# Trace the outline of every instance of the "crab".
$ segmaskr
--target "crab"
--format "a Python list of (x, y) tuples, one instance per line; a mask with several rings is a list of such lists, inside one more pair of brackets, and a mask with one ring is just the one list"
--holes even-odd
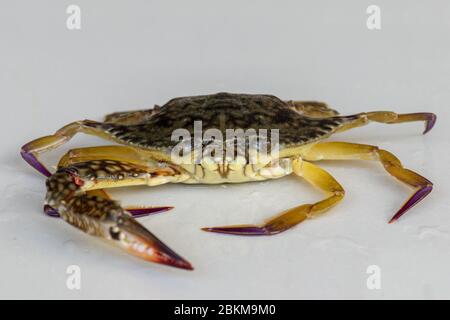
[[(149, 261), (189, 270), (194, 269), (190, 263), (172, 250), (135, 219), (135, 218), (167, 210), (172, 207), (123, 207), (106, 192), (108, 188), (142, 185), (153, 186), (169, 183), (203, 184), (240, 183), (280, 178), (292, 174), (302, 178), (325, 194), (325, 198), (319, 202), (300, 205), (289, 209), (260, 224), (237, 225), (203, 228), (204, 231), (249, 236), (279, 234), (308, 219), (317, 217), (340, 202), (344, 198), (345, 190), (332, 175), (317, 165), (319, 160), (372, 160), (381, 163), (388, 173), (413, 189), (413, 193), (388, 222), (394, 222), (431, 192), (434, 185), (428, 179), (404, 167), (398, 158), (391, 153), (376, 146), (344, 142), (328, 142), (324, 140), (334, 134), (375, 122), (390, 124), (418, 121), (425, 121), (425, 133), (431, 130), (437, 120), (434, 113), (419, 113), (399, 114), (389, 111), (364, 112), (348, 116), (342, 116), (322, 102), (304, 101), (285, 101), (271, 95), (218, 93), (216, 94), (175, 98), (164, 105), (145, 110), (118, 112), (107, 115), (103, 122), (87, 120), (73, 122), (59, 129), (55, 134), (42, 137), (25, 144), (21, 149), (22, 158), (47, 178), (44, 211), (51, 216), (60, 217), (73, 226), (91, 235), (105, 239), (136, 256)], [(184, 128), (192, 138), (194, 134), (195, 121), (201, 121), (201, 130), (215, 129), (224, 134), (227, 129), (278, 130), (278, 153), (267, 155), (260, 152), (261, 145), (245, 145), (254, 152), (244, 152), (234, 159), (217, 157), (218, 151), (197, 161), (180, 162), (173, 158), (174, 150), (180, 143), (171, 137), (175, 129)], [(78, 132), (100, 137), (116, 143), (112, 145), (71, 149), (60, 160), (55, 172), (51, 173), (38, 158), (40, 154), (56, 148), (67, 142)], [(250, 154), (262, 155), (254, 162), (249, 162)], [(190, 160), (194, 159), (195, 150), (191, 149)]]

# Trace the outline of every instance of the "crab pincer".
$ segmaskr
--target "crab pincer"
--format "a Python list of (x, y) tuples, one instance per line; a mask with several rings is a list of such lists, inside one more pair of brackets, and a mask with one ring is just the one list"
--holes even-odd
[[(107, 240), (113, 244), (142, 259), (149, 261), (189, 270), (193, 269), (192, 265), (186, 260), (176, 253), (138, 222), (123, 208), (116, 201), (96, 195), (86, 193), (83, 189), (87, 182), (72, 168), (64, 168), (47, 178), (47, 189), (45, 209), (47, 214), (54, 215), (58, 213), (65, 221), (88, 234)], [(140, 214), (148, 214), (148, 209), (141, 209)]]
[(117, 244), (132, 254), (145, 260), (150, 261), (188, 270), (194, 270), (191, 264), (172, 250), (149, 231), (134, 219), (128, 215), (122, 214), (115, 219), (116, 225), (109, 229), (111, 239)]

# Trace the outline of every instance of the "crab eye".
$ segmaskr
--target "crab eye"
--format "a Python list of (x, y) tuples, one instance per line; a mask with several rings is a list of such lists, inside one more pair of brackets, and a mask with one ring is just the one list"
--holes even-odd
[(112, 238), (112, 239), (117, 240), (121, 239), (120, 238), (121, 231), (120, 230), (117, 226), (113, 226), (115, 227), (110, 227), (109, 231)]

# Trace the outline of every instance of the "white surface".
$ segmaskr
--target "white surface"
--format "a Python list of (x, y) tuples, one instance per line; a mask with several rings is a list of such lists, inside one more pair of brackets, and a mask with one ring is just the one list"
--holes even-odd
[[(75, 1), (82, 9), (82, 30), (70, 31), (65, 28), (66, 8), (72, 1), (2, 1), (0, 5), (0, 104), (2, 112), (0, 175), (0, 298), (287, 298), (450, 298), (450, 201), (449, 186), (450, 49), (449, 45), (450, 3), (446, 1), (338, 1), (139, 1), (114, 3), (110, 1)], [(293, 177), (271, 182), (226, 186), (196, 186), (168, 185), (152, 189), (136, 188), (113, 192), (126, 203), (176, 205), (176, 210), (142, 219), (143, 223), (195, 266), (195, 272), (187, 272), (140, 261), (76, 230), (62, 221), (46, 217), (41, 211), (45, 190), (44, 179), (19, 158), (19, 146), (32, 139), (47, 134), (72, 121), (87, 118), (98, 120), (106, 113), (161, 104), (176, 96), (220, 92), (271, 93), (285, 99), (315, 99), (325, 101), (345, 114), (386, 108), (400, 112), (432, 111), (438, 114), (437, 126), (426, 136), (421, 135), (422, 126), (418, 123), (393, 126), (373, 125), (333, 137), (337, 140), (376, 144), (395, 153), (410, 168), (429, 178), (436, 184), (433, 193), (396, 223), (388, 226), (387, 222), (411, 191), (393, 179), (376, 163), (348, 162), (328, 162), (323, 164), (347, 189), (346, 199), (327, 215), (276, 236), (252, 238), (212, 234), (198, 230), (204, 226), (257, 222), (291, 206), (320, 199), (320, 193)], [(380, 5), (382, 12), (382, 31), (369, 31), (366, 27), (366, 7), (371, 4)], [(78, 264), (82, 271), (82, 288), (78, 292), (66, 289), (66, 266)], [(371, 291), (366, 288), (366, 268), (373, 263), (381, 267), (383, 289)], [(54, 163), (67, 148), (105, 143), (98, 139), (79, 136), (46, 159)]]

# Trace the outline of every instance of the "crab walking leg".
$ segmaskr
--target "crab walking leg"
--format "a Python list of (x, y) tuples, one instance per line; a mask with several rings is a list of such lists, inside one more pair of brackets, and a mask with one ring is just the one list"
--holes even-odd
[(40, 154), (54, 149), (69, 141), (76, 133), (80, 132), (105, 138), (111, 140), (110, 136), (100, 129), (99, 128), (100, 123), (89, 120), (84, 120), (71, 123), (58, 130), (54, 135), (45, 136), (34, 140), (21, 147), (21, 155), (25, 161), (41, 173), (48, 177), (51, 175), (50, 171), (39, 161), (38, 156)]
[(159, 168), (143, 167), (130, 163), (104, 160), (102, 161), (91, 161), (75, 164), (68, 167), (61, 168), (47, 179), (47, 184), (46, 204), (57, 210), (66, 222), (87, 233), (107, 240), (132, 254), (148, 261), (169, 265), (174, 267), (192, 270), (192, 265), (168, 247), (126, 212), (118, 203), (99, 194), (94, 194), (89, 191), (111, 187), (118, 187), (126, 185), (153, 185), (176, 181), (179, 177), (179, 172), (173, 168)]
[(345, 192), (341, 185), (327, 172), (323, 169), (309, 162), (298, 159), (292, 163), (294, 173), (303, 178), (311, 184), (324, 192), (328, 198), (313, 204), (307, 204), (292, 208), (269, 220), (261, 225), (241, 225), (217, 227), (203, 228), (204, 231), (223, 233), (241, 235), (271, 235), (280, 233), (300, 223), (306, 219), (315, 217), (326, 211), (343, 199)]
[(370, 112), (357, 114), (353, 116), (344, 117), (352, 120), (344, 124), (336, 131), (339, 132), (347, 131), (347, 130), (365, 125), (372, 121), (381, 123), (390, 124), (394, 124), (408, 122), (425, 121), (425, 129), (422, 134), (428, 133), (434, 126), (437, 118), (434, 113), (421, 113), (399, 114), (393, 112), (387, 111), (376, 111), (374, 112)]
[(389, 152), (381, 149), (375, 146), (350, 143), (340, 142), (326, 142), (316, 144), (302, 155), (306, 160), (314, 161), (321, 160), (374, 160), (379, 161), (390, 174), (401, 181), (414, 188), (414, 193), (403, 205), (392, 218), (389, 222), (390, 224), (400, 218), (403, 214), (423, 199), (432, 191), (433, 185), (429, 180), (414, 172), (408, 169), (404, 168), (399, 159)]

